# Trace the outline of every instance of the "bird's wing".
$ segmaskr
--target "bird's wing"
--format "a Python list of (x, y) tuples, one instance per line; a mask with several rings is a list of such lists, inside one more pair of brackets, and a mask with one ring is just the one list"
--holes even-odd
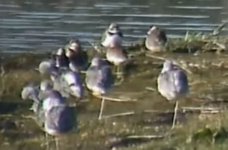
[(174, 86), (176, 87), (176, 91), (179, 93), (186, 93), (188, 90), (188, 81), (187, 76), (184, 71), (178, 69), (178, 70), (175, 71), (173, 75), (175, 80), (174, 84), (175, 84)]
[(53, 107), (47, 114), (46, 122), (48, 127), (57, 130), (59, 132), (66, 132), (72, 129), (75, 125), (76, 118), (75, 115), (74, 109), (70, 107), (66, 106), (56, 106), (58, 107)]
[(37, 120), (35, 120), (38, 125), (42, 128), (43, 128), (45, 120), (45, 113), (43, 107), (42, 101), (38, 102), (40, 103), (34, 103), (34, 108), (35, 106), (34, 111), (35, 109), (35, 114), (36, 118), (35, 119)]
[(100, 71), (99, 72), (99, 83), (103, 88), (107, 89), (111, 88), (111, 87), (114, 83), (114, 79), (111, 68), (110, 67), (105, 65), (106, 66), (101, 67)]
[(161, 73), (158, 78), (158, 89), (161, 94), (169, 100), (173, 100), (171, 99), (175, 98), (176, 88), (174, 82), (175, 82), (175, 78), (174, 78), (172, 73), (170, 72), (163, 72), (165, 73)]
[(167, 41), (167, 37), (165, 32), (163, 31), (161, 31), (158, 36), (159, 41), (161, 44), (165, 44)]
[(124, 36), (121, 30), (120, 32), (119, 30), (118, 35), (123, 38)]
[(101, 77), (100, 76), (99, 71), (97, 67), (91, 67), (87, 70), (86, 75), (86, 84), (89, 89), (92, 90), (92, 88), (98, 84), (100, 80)]

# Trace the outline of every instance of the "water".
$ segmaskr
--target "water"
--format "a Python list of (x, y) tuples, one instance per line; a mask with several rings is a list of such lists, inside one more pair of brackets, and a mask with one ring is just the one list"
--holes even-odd
[[(125, 44), (133, 43), (145, 37), (145, 34), (151, 25), (158, 25), (167, 31), (169, 37), (181, 37), (188, 31), (204, 32), (206, 33), (210, 32), (220, 24), (227, 21), (228, 11), (228, 2), (225, 0), (194, 0), (190, 1), (184, 0), (159, 0), (155, 1), (143, 0), (112, 0), (108, 1), (102, 0), (79, 0), (75, 1), (71, 0), (14, 0), (10, 1), (0, 0), (0, 52), (9, 53), (34, 52), (40, 53), (54, 50), (64, 45), (69, 40), (76, 37), (80, 39), (85, 47), (90, 46), (88, 42), (95, 42), (99, 40), (101, 34), (108, 25), (112, 22), (118, 22), (123, 30), (125, 39)], [(223, 34), (226, 34), (226, 27)]]

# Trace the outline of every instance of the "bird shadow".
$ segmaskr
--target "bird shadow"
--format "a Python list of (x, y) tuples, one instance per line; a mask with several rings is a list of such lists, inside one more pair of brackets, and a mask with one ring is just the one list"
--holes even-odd
[(124, 75), (123, 73), (124, 77), (124, 78), (128, 78), (132, 73), (135, 73), (133, 72), (137, 70), (136, 69), (140, 66), (132, 62), (127, 64), (126, 64), (123, 69), (124, 71)]
[[(145, 116), (141, 118), (143, 119), (139, 121), (139, 125), (140, 124), (144, 126), (157, 126), (168, 125), (172, 125), (173, 121), (174, 112), (158, 112), (160, 113), (156, 113), (153, 115), (147, 115), (149, 114), (143, 115)], [(177, 118), (176, 118), (178, 123), (183, 123), (187, 121), (187, 115), (186, 113), (178, 112), (177, 114)]]
[(3, 114), (10, 114), (15, 112), (21, 108), (23, 107), (27, 107), (28, 106), (19, 102), (11, 102), (1, 101), (0, 104), (0, 115)]
[(125, 147), (129, 147), (135, 145), (137, 145), (149, 142), (153, 139), (138, 138), (131, 138), (133, 139), (129, 138), (122, 138), (118, 140), (110, 143), (109, 145), (109, 149), (121, 148), (122, 146), (122, 148)]

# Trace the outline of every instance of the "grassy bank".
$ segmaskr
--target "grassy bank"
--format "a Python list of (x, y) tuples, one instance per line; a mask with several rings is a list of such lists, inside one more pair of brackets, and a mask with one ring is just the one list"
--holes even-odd
[[(100, 100), (87, 95), (84, 97), (90, 101), (77, 105), (78, 121), (78, 127), (70, 134), (61, 138), (60, 147), (66, 150), (76, 149), (80, 150), (97, 149), (101, 150), (112, 149), (142, 149), (175, 150), (180, 149), (193, 150), (215, 150), (228, 148), (228, 129), (227, 100), (228, 96), (227, 92), (228, 86), (228, 55), (226, 46), (228, 41), (225, 37), (211, 35), (193, 34), (189, 34), (183, 39), (170, 39), (167, 53), (152, 54), (145, 50), (143, 44), (139, 43), (126, 49), (131, 57), (131, 64), (128, 66), (125, 81), (121, 85), (114, 87), (108, 96), (134, 99), (138, 102), (130, 103), (123, 103), (107, 102), (105, 105), (105, 115), (127, 112), (131, 112), (133, 114), (116, 117), (107, 118), (100, 121), (97, 118), (100, 105)], [(45, 149), (46, 147), (39, 146), (46, 141), (44, 134), (32, 119), (24, 116), (33, 115), (29, 109), (31, 102), (21, 100), (20, 95), (21, 89), (31, 81), (37, 84), (42, 78), (35, 69), (41, 60), (48, 58), (50, 54), (25, 54), (4, 58), (1, 64), (2, 68), (0, 86), (0, 148), (8, 150), (19, 149)], [(172, 113), (174, 104), (166, 101), (156, 90), (156, 80), (165, 58), (176, 60), (187, 72), (190, 83), (190, 95), (180, 103), (180, 109), (178, 115), (178, 124), (176, 129), (171, 130), (172, 118)], [(54, 147), (53, 140), (50, 147)]]

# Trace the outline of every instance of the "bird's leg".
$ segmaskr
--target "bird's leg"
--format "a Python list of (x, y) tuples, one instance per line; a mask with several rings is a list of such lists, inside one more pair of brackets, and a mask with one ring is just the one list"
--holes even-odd
[(1, 71), (0, 75), (1, 79), (1, 88), (2, 86), (0, 93), (1, 96), (4, 92), (5, 88), (5, 70), (3, 65), (1, 65)]
[(124, 80), (122, 70), (121, 72), (121, 67), (122, 66), (118, 65), (116, 67), (116, 77), (118, 80), (118, 82), (114, 84), (116, 85), (120, 85), (123, 81)]
[(114, 65), (114, 73), (117, 77), (118, 75), (118, 66), (116, 65)]
[(173, 120), (172, 129), (175, 127), (177, 114), (178, 108), (178, 101), (176, 101), (175, 104), (174, 113)]
[(46, 146), (46, 150), (49, 150), (50, 148), (50, 144), (49, 143), (54, 141), (56, 145), (56, 150), (59, 150), (59, 143), (58, 138), (53, 136), (49, 136), (47, 132), (45, 132), (45, 142), (41, 144), (41, 147)]
[(116, 66), (117, 70), (116, 72), (118, 73), (116, 73), (119, 78), (120, 74), (120, 66), (118, 65)]
[(57, 150), (59, 150), (59, 138), (57, 137), (55, 137), (56, 149)]
[(47, 150), (49, 150), (49, 144), (48, 137), (48, 133), (45, 132), (45, 135), (47, 143), (46, 142), (47, 146)]
[(102, 118), (103, 111), (105, 98), (103, 96), (102, 98), (101, 105), (99, 114), (99, 118), (97, 119), (101, 120)]
[(123, 66), (122, 65), (124, 64), (121, 64), (117, 66), (117, 73), (120, 79), (121, 78), (123, 77)]

